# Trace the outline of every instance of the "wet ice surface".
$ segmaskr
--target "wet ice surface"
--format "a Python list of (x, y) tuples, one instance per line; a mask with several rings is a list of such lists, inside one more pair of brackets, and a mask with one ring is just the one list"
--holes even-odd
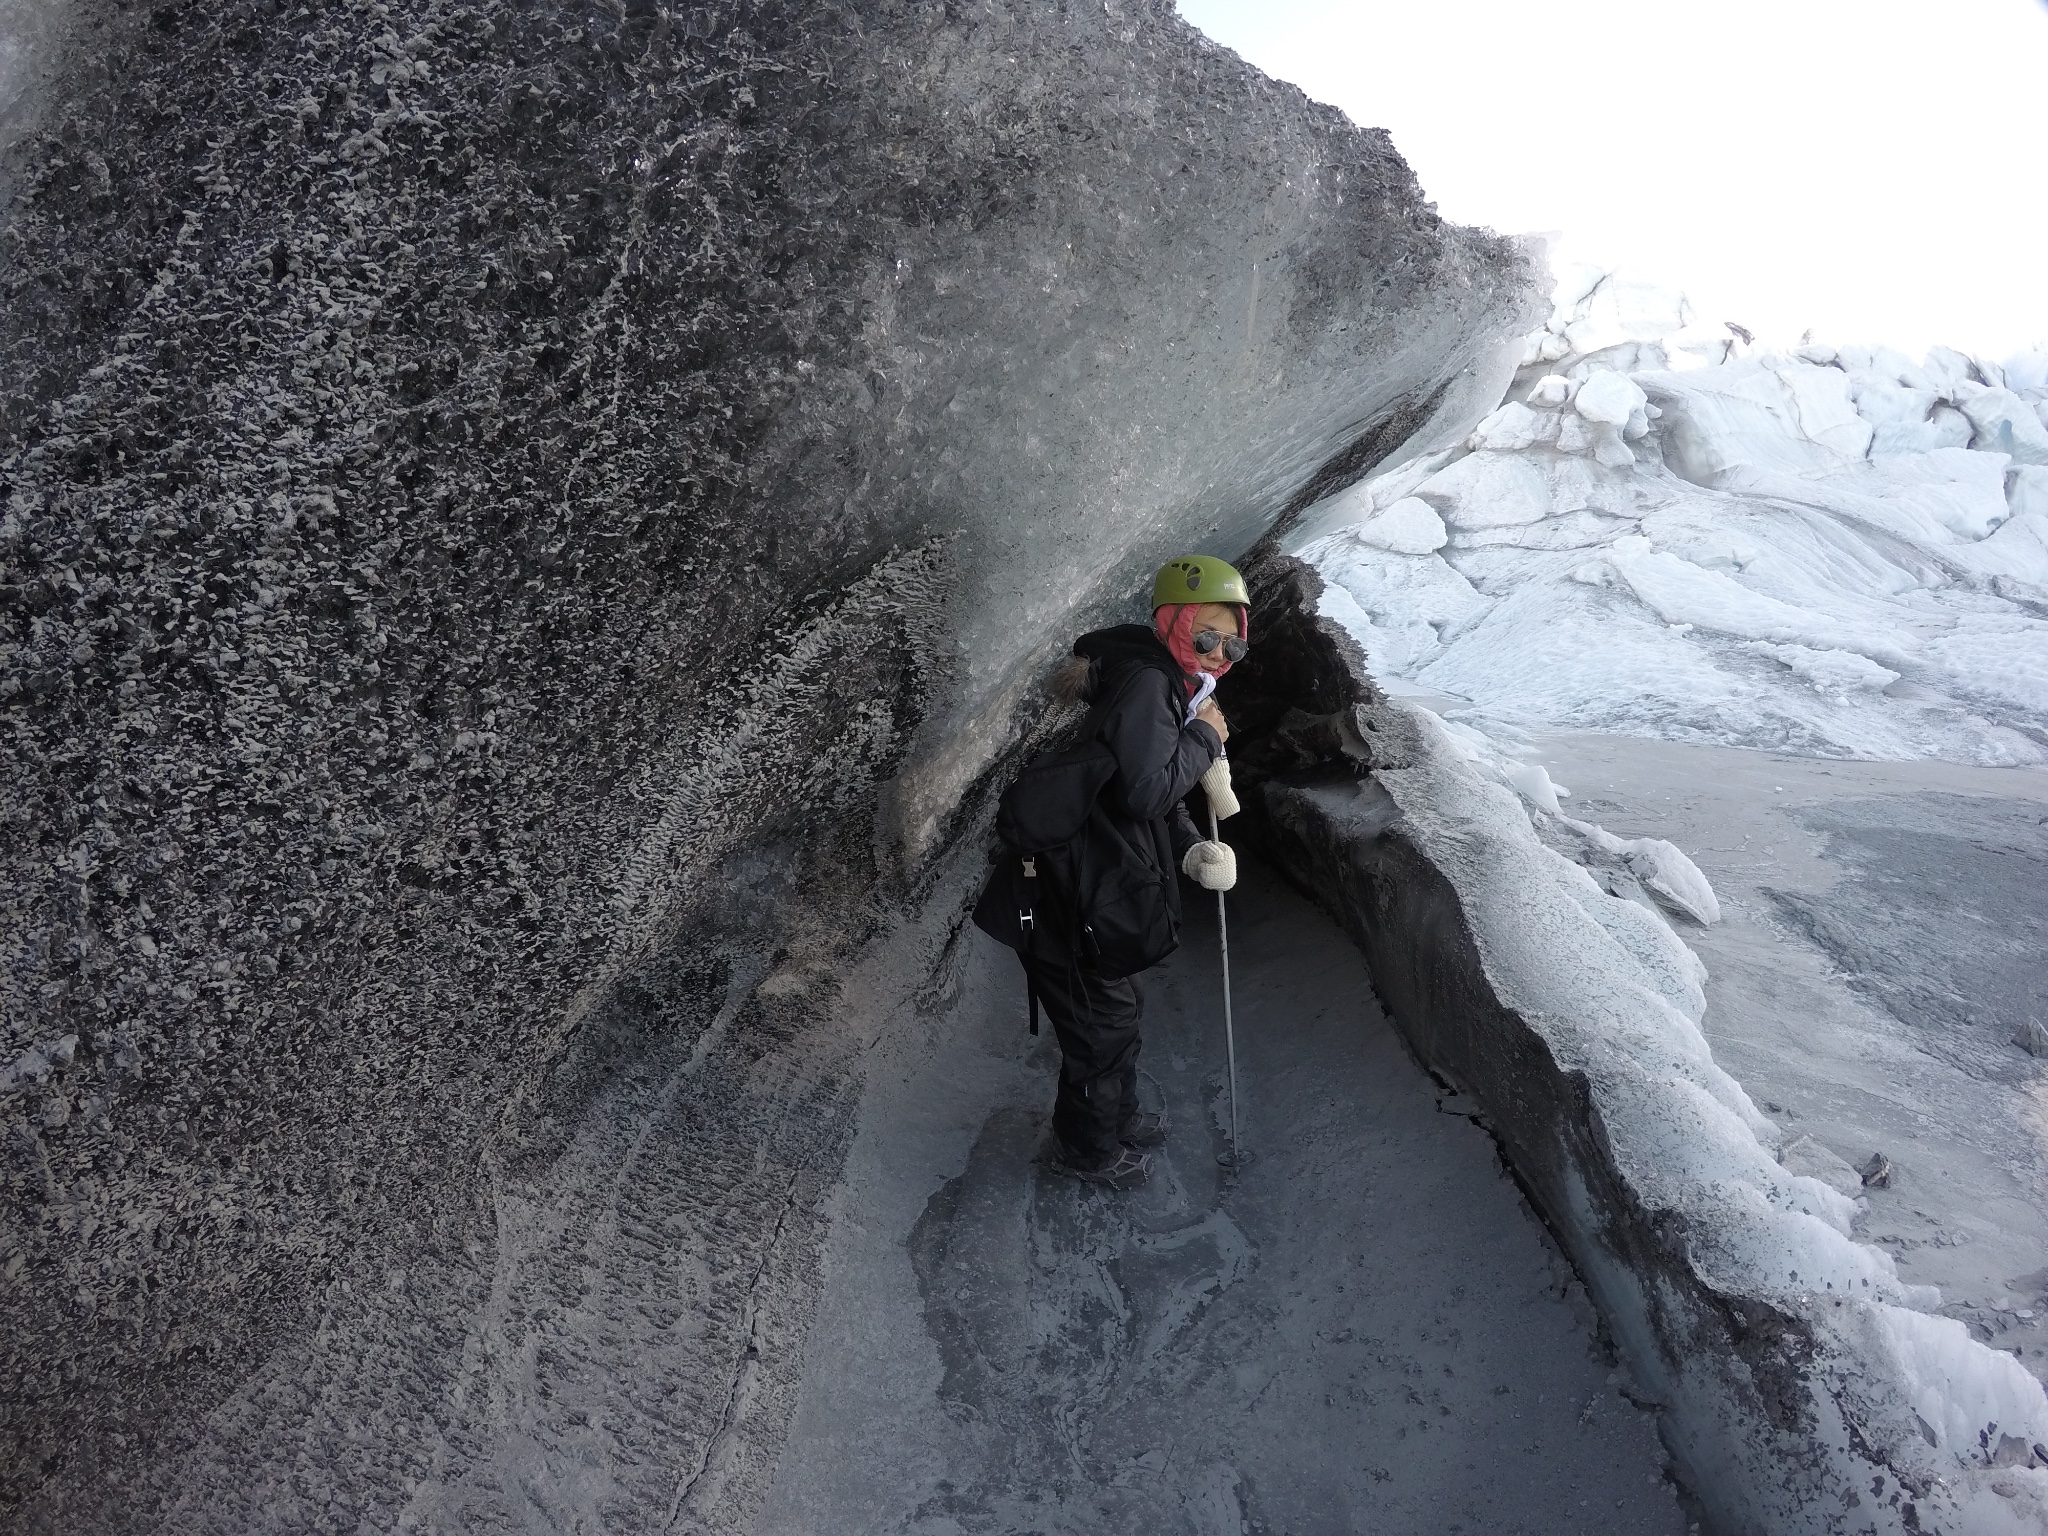
[(1204, 904), (1148, 996), (1146, 1067), (1174, 1118), (1169, 1144), (1147, 1189), (1121, 1197), (1055, 1177), (1038, 1164), (1056, 1061), (1051, 1036), (1028, 1037), (1013, 962), (974, 935), (960, 998), (945, 1017), (908, 1022), (881, 1047), (841, 1195), (798, 1416), (760, 1528), (770, 1532), (1473, 1532), (1678, 1531), (1685, 1528), (1650, 1417), (1623, 1398), (1582, 1290), (1498, 1166), (1492, 1143), (1406, 1056), (1373, 998), (1360, 956), (1329, 922), (1255, 865), (1231, 899), (1244, 1140), (1256, 1156), (1235, 1186), (1221, 1178), (1222, 1044), (1212, 920)]
[(1870, 1190), (1855, 1233), (1893, 1254), (1903, 1280), (1941, 1287), (1945, 1312), (2048, 1379), (2048, 1071), (2010, 1041), (2022, 1020), (2048, 1014), (2040, 961), (2048, 918), (2048, 774), (1947, 764), (1826, 761), (1602, 735), (1538, 736), (1531, 756), (1573, 790), (1572, 810), (1626, 836), (1650, 834), (1675, 840), (1711, 879), (1725, 916), (1718, 926), (1683, 930), (1708, 967), (1706, 1030), (1717, 1059), (1783, 1127), (1788, 1144), (1804, 1136), (1855, 1168), (1880, 1151), (1895, 1165), (1892, 1187)]

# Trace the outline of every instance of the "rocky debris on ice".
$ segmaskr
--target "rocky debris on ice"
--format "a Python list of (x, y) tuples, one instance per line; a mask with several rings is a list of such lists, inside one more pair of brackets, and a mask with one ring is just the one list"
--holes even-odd
[(2028, 1019), (2014, 1034), (2012, 1043), (2036, 1058), (2048, 1059), (2048, 1026), (2038, 1019)]
[(1806, 1177), (1814, 1178), (1852, 1199), (1863, 1195), (1864, 1181), (1856, 1168), (1810, 1136), (1802, 1135), (1784, 1144), (1779, 1150), (1779, 1161), (1788, 1171)]

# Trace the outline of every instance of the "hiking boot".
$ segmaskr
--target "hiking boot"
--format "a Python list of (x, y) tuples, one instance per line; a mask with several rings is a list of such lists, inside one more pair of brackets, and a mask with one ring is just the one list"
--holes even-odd
[(1152, 1164), (1152, 1158), (1129, 1148), (1120, 1146), (1114, 1158), (1092, 1164), (1081, 1161), (1062, 1144), (1055, 1140), (1052, 1166), (1056, 1171), (1081, 1180), (1120, 1190), (1136, 1188), (1148, 1179)]
[(1140, 1110), (1122, 1120), (1119, 1129), (1119, 1140), (1122, 1145), (1132, 1148), (1156, 1147), (1164, 1144), (1167, 1138), (1168, 1120), (1164, 1112), (1155, 1113)]

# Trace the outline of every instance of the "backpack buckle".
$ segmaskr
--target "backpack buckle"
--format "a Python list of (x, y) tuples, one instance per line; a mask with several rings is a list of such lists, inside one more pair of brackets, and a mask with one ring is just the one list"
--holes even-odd
[(1031, 856), (1024, 856), (1023, 861), (1023, 876), (1027, 879), (1035, 879), (1037, 875), (1035, 864), (1035, 858)]
[(1033, 909), (1019, 909), (1019, 927), (1026, 932), (1035, 932), (1034, 915)]

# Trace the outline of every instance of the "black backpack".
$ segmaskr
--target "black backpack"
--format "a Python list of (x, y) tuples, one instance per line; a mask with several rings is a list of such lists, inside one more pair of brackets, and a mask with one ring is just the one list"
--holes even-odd
[(1099, 736), (1102, 717), (1140, 669), (1133, 669), (1111, 696), (1090, 712), (1079, 745), (1035, 759), (1000, 799), (995, 824), (1002, 847), (972, 915), (977, 927), (1028, 957), (1079, 963), (1106, 980), (1128, 976), (1157, 963), (1175, 950), (1180, 913), (1175, 869), (1161, 866), (1147, 825), (1120, 824), (1103, 803), (1102, 794), (1117, 772), (1116, 758)]

